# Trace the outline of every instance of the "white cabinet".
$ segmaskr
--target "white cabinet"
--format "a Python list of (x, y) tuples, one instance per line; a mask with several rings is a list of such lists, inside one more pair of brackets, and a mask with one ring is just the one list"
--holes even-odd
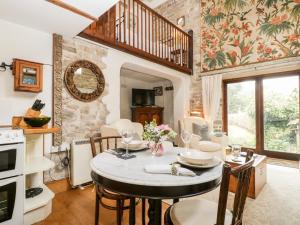
[(54, 167), (56, 164), (44, 156), (44, 135), (50, 135), (54, 131), (50, 129), (39, 130), (35, 132), (33, 131), (28, 131), (28, 129), (24, 129), (24, 133), (26, 138), (25, 166), (25, 189), (37, 187), (43, 188), (43, 192), (40, 194), (32, 198), (25, 198), (24, 213), (24, 225), (30, 225), (34, 223), (38, 222), (44, 219), (51, 213), (52, 209), (52, 200), (54, 197), (54, 193), (44, 184), (43, 177), (43, 172), (48, 170)]

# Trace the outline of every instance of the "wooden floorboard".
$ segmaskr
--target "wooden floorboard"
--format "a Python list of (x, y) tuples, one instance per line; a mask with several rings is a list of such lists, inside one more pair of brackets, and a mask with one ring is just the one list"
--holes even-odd
[[(94, 217), (95, 193), (92, 185), (83, 190), (79, 189), (70, 190), (56, 194), (53, 203), (53, 210), (52, 214), (47, 217), (44, 221), (34, 224), (37, 225), (94, 225)], [(116, 218), (115, 213), (116, 212), (102, 208), (100, 210), (100, 225), (116, 225)], [(138, 204), (136, 211), (136, 225), (142, 225), (141, 214), (141, 204)], [(126, 210), (123, 220), (123, 225), (128, 225), (128, 210)], [(163, 204), (163, 210), (167, 209), (167, 204)]]

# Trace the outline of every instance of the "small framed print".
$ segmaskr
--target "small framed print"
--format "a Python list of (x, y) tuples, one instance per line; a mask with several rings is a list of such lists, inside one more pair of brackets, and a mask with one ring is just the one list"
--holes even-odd
[(40, 63), (33, 62), (19, 59), (14, 59), (13, 62), (13, 73), (15, 77), (14, 81), (14, 85), (15, 91), (40, 92), (42, 91), (43, 79), (43, 65)]
[(161, 86), (157, 87), (155, 87), (153, 88), (155, 92), (155, 96), (162, 96), (163, 94), (163, 87)]
[(184, 27), (185, 25), (185, 16), (181, 16), (180, 18), (177, 18), (177, 25), (181, 27)]

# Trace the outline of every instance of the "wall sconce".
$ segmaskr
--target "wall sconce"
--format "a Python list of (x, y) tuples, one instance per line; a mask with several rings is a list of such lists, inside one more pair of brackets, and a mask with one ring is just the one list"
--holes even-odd
[(195, 117), (203, 117), (203, 113), (199, 111), (191, 111), (190, 114), (190, 116)]
[(11, 71), (13, 68), (13, 64), (7, 64), (4, 62), (2, 62), (0, 66), (0, 70), (1, 72), (5, 72), (7, 70), (7, 66)]
[(177, 24), (180, 28), (181, 27), (185, 26), (185, 16), (181, 16), (181, 17), (177, 19)]

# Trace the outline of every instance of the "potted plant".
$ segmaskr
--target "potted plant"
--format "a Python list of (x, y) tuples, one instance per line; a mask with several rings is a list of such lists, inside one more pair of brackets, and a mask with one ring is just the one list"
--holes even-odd
[(153, 155), (157, 156), (161, 156), (162, 155), (164, 151), (162, 143), (168, 140), (172, 140), (176, 137), (177, 133), (171, 128), (167, 125), (166, 124), (162, 124), (158, 126), (155, 120), (154, 120), (149, 123), (146, 122), (146, 123), (144, 127), (143, 139), (147, 141), (149, 141), (149, 147)]

